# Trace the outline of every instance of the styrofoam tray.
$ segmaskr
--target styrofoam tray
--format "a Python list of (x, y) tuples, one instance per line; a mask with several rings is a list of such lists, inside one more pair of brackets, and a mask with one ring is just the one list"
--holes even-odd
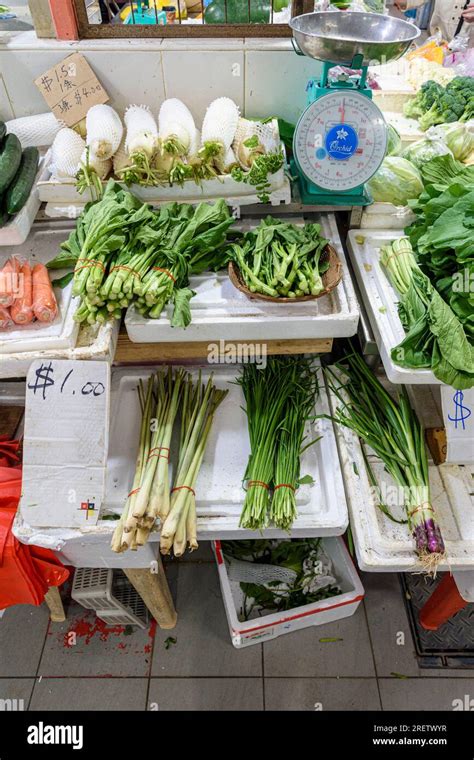
[[(359, 565), (363, 571), (380, 571), (407, 572), (422, 571), (422, 566), (415, 553), (415, 544), (407, 525), (399, 525), (385, 516), (378, 506), (375, 490), (370, 484), (359, 439), (352, 431), (336, 425), (336, 436), (349, 509), (351, 527)], [(430, 463), (429, 472), (432, 502), (445, 544), (447, 554), (446, 561), (439, 565), (439, 570), (469, 570), (474, 568), (474, 467), (444, 464), (439, 466)], [(405, 519), (405, 512), (397, 488), (382, 464), (369, 449), (367, 455), (380, 490), (387, 502), (393, 516), (398, 519)], [(424, 421), (424, 410), (430, 407), (430, 388), (419, 388), (415, 398), (415, 407), (420, 419)], [(333, 413), (337, 407), (337, 399), (330, 394), (331, 409)]]
[(364, 589), (342, 538), (323, 538), (324, 550), (332, 562), (334, 575), (341, 589), (341, 593), (333, 597), (282, 612), (269, 613), (246, 621), (239, 621), (238, 611), (242, 604), (243, 593), (238, 582), (230, 582), (220, 542), (215, 542), (214, 547), (224, 605), (233, 645), (237, 648), (259, 643), (263, 640), (268, 640), (290, 632), (314, 625), (323, 625), (353, 615), (356, 611), (364, 595)]
[[(229, 393), (217, 412), (196, 486), (196, 498), (198, 522), (198, 539), (261, 537), (261, 533), (238, 528), (244, 496), (242, 481), (249, 454), (247, 419), (243, 409), (244, 399), (240, 386), (235, 385), (235, 379), (240, 371), (239, 365), (211, 368), (207, 365), (202, 369), (205, 382), (212, 370), (217, 387), (228, 389)], [(297, 494), (299, 516), (293, 525), (292, 536), (322, 536), (343, 534), (347, 525), (347, 512), (332, 423), (327, 420), (318, 420), (312, 430), (308, 430), (308, 441), (322, 434), (321, 439), (303, 454), (301, 473), (313, 476), (314, 485), (302, 485)], [(133, 478), (139, 437), (140, 417), (138, 395), (136, 391), (138, 379), (148, 377), (151, 371), (144, 368), (124, 368), (114, 370), (112, 376), (112, 392), (111, 423), (105, 504), (108, 510), (119, 513), (125, 504)], [(318, 414), (327, 411), (327, 395), (323, 385), (317, 407)], [(268, 537), (287, 537), (284, 531), (271, 527), (262, 532)], [(187, 368), (197, 374), (197, 368)]]
[(46, 360), (53, 359), (100, 360), (112, 363), (117, 342), (120, 324), (118, 320), (111, 320), (103, 324), (90, 326), (86, 325), (80, 327), (75, 346), (70, 348), (26, 351), (20, 353), (0, 354), (0, 379), (26, 377), (29, 368), (33, 361), (39, 358)]
[(359, 317), (359, 308), (345, 259), (334, 214), (321, 214), (318, 220), (322, 225), (322, 234), (332, 242), (343, 265), (343, 279), (333, 292), (316, 300), (292, 304), (278, 304), (250, 299), (232, 285), (225, 271), (218, 273), (208, 273), (191, 279), (190, 286), (197, 294), (191, 301), (192, 323), (184, 330), (171, 327), (169, 307), (158, 320), (144, 318), (133, 306), (127, 310), (125, 321), (128, 336), (132, 342), (152, 342), (240, 340), (306, 339), (346, 337), (356, 334)]
[(36, 180), (29, 197), (25, 205), (18, 214), (16, 214), (10, 222), (0, 229), (0, 246), (15, 246), (23, 244), (28, 236), (41, 204), (38, 188), (40, 182), (48, 180), (50, 173), (47, 167), (48, 161), (48, 153), (40, 162)]
[[(364, 231), (351, 230), (348, 235), (347, 244), (353, 267), (367, 311), (374, 335), (387, 376), (391, 382), (407, 384), (440, 384), (432, 371), (427, 369), (406, 369), (395, 364), (390, 355), (391, 349), (397, 346), (405, 337), (405, 332), (400, 320), (397, 309), (398, 297), (379, 262), (379, 248), (402, 236), (401, 230), (375, 231)], [(364, 243), (358, 243), (356, 238), (364, 237)]]
[[(288, 533), (271, 527), (262, 532), (244, 530), (238, 527), (243, 501), (242, 479), (248, 458), (249, 446), (246, 416), (242, 409), (243, 397), (239, 386), (233, 385), (239, 366), (214, 368), (215, 381), (219, 387), (229, 388), (229, 394), (217, 412), (196, 488), (198, 540), (275, 537), (288, 538)], [(324, 436), (304, 454), (301, 474), (313, 474), (314, 486), (304, 485), (298, 491), (299, 515), (290, 534), (296, 537), (342, 535), (349, 521), (333, 426), (329, 420), (321, 419), (316, 422), (311, 437)], [(140, 421), (138, 397), (136, 390), (138, 380), (150, 376), (150, 368), (116, 368), (112, 370), (111, 423), (105, 497), (100, 516), (117, 515), (122, 511), (132, 482), (137, 452)], [(17, 514), (13, 531), (20, 542), (54, 549), (75, 566), (118, 567), (149, 567), (150, 557), (156, 550), (159, 532), (153, 532), (147, 545), (152, 550), (114, 554), (109, 547), (116, 522), (110, 519), (99, 519), (97, 525), (80, 529), (32, 528)], [(328, 413), (327, 391), (322, 387), (316, 413)], [(203, 367), (203, 378), (209, 377), (210, 367)], [(186, 368), (198, 372), (196, 367)]]
[(421, 129), (417, 120), (412, 118), (405, 117), (403, 113), (399, 113), (395, 111), (388, 111), (384, 110), (383, 114), (385, 121), (393, 126), (399, 134), (401, 139), (403, 149), (412, 143), (425, 137), (425, 133)]
[[(72, 297), (72, 282), (63, 289), (56, 287), (55, 292), (58, 304), (58, 315), (55, 321), (50, 325), (45, 325), (37, 321), (25, 327), (15, 327), (0, 331), (0, 353), (2, 357), (0, 361), (7, 360), (11, 355), (34, 351), (36, 352), (70, 348), (75, 345), (79, 327), (78, 323), (74, 321), (73, 316), (78, 304), (78, 300)], [(21, 247), (10, 248), (3, 248), (0, 252), (0, 266), (12, 255), (28, 260), (31, 264), (38, 263), (48, 263), (58, 252), (60, 243), (67, 237), (68, 231), (36, 227), (28, 239)], [(65, 274), (65, 270), (56, 270), (53, 274), (52, 280)]]

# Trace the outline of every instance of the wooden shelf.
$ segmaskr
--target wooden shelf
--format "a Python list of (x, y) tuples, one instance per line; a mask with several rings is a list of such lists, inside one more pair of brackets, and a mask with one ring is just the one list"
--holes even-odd
[[(206, 359), (211, 341), (199, 342), (131, 343), (124, 327), (122, 327), (118, 339), (117, 347), (113, 363), (122, 363), (137, 364), (168, 361), (178, 361), (202, 359)], [(298, 354), (305, 353), (316, 354), (329, 352), (332, 348), (332, 338), (324, 339), (273, 340), (265, 342), (268, 354)], [(214, 342), (219, 343), (219, 339), (217, 336)], [(246, 342), (243, 335), (242, 342)]]

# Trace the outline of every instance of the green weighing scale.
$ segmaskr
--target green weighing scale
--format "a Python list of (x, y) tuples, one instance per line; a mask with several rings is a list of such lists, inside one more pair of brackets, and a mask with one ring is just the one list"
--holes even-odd
[[(298, 174), (301, 198), (304, 204), (364, 206), (370, 203), (371, 199), (365, 184), (377, 170), (384, 159), (387, 143), (387, 127), (382, 113), (372, 100), (372, 91), (366, 84), (369, 63), (385, 63), (400, 58), (420, 34), (419, 29), (408, 22), (381, 14), (335, 11), (303, 14), (289, 21), (293, 32), (293, 46), (298, 55), (304, 55), (323, 62), (323, 70), (319, 79), (311, 79), (307, 86), (307, 107), (296, 125), (293, 142), (294, 170)], [(330, 71), (336, 66), (343, 66), (351, 70), (352, 74), (343, 73), (331, 80)]]

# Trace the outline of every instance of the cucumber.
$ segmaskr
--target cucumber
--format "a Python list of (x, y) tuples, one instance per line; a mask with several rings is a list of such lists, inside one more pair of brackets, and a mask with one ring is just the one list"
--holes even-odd
[(21, 210), (27, 201), (31, 192), (35, 179), (38, 167), (39, 159), (39, 153), (37, 147), (28, 147), (23, 152), (18, 170), (6, 193), (6, 209), (9, 214), (16, 214)]
[(22, 154), (21, 144), (16, 135), (12, 134), (7, 134), (0, 151), (0, 194), (4, 193), (15, 176), (20, 165)]
[(0, 146), (6, 134), (6, 127), (5, 123), (0, 120)]
[(4, 227), (6, 223), (7, 223), (9, 219), (9, 215), (7, 211), (6, 210), (4, 202), (4, 198), (0, 197), (0, 228)]

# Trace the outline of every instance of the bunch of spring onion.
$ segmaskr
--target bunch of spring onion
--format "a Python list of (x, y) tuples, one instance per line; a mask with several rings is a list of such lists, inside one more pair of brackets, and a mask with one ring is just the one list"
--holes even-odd
[(254, 530), (263, 529), (269, 522), (284, 530), (288, 530), (297, 516), (296, 492), (300, 484), (300, 459), (303, 451), (316, 440), (304, 445), (306, 426), (318, 394), (317, 375), (310, 359), (299, 356), (285, 357), (269, 357), (266, 369), (260, 369), (254, 364), (244, 365), (242, 373), (238, 380), (245, 398), (251, 452), (244, 477), (246, 484), (246, 493), (240, 523), (242, 527)]
[[(196, 521), (195, 486), (204, 455), (215, 412), (228, 392), (215, 388), (211, 376), (204, 387), (200, 376), (195, 384), (190, 374), (181, 369), (174, 370), (170, 369), (149, 377), (146, 387), (141, 381), (138, 390), (142, 415), (139, 446), (133, 483), (123, 512), (112, 539), (112, 549), (117, 552), (138, 548), (146, 542), (158, 519), (161, 525), (160, 549), (163, 554), (169, 554), (172, 548), (176, 556), (182, 556), (187, 546), (192, 550), (198, 548)], [(181, 416), (179, 459), (173, 485), (170, 492), (169, 466), (173, 431), (178, 414)]]
[(251, 291), (274, 297), (297, 297), (307, 295), (318, 295), (324, 288), (322, 276), (329, 266), (328, 260), (322, 255), (329, 241), (321, 236), (321, 226), (317, 224), (307, 224), (301, 227), (269, 216), (261, 222), (257, 228), (246, 233), (240, 241), (229, 246), (229, 256), (238, 267), (245, 283)]
[(326, 375), (329, 386), (337, 401), (337, 407), (334, 413), (334, 421), (352, 430), (383, 462), (387, 471), (402, 490), (408, 521), (420, 560), (427, 571), (435, 571), (438, 564), (444, 556), (445, 549), (439, 526), (436, 522), (430, 496), (428, 465), (423, 429), (415, 412), (411, 407), (406, 388), (402, 386), (397, 401), (391, 396), (357, 353), (348, 353), (336, 366), (336, 370), (326, 369)]

